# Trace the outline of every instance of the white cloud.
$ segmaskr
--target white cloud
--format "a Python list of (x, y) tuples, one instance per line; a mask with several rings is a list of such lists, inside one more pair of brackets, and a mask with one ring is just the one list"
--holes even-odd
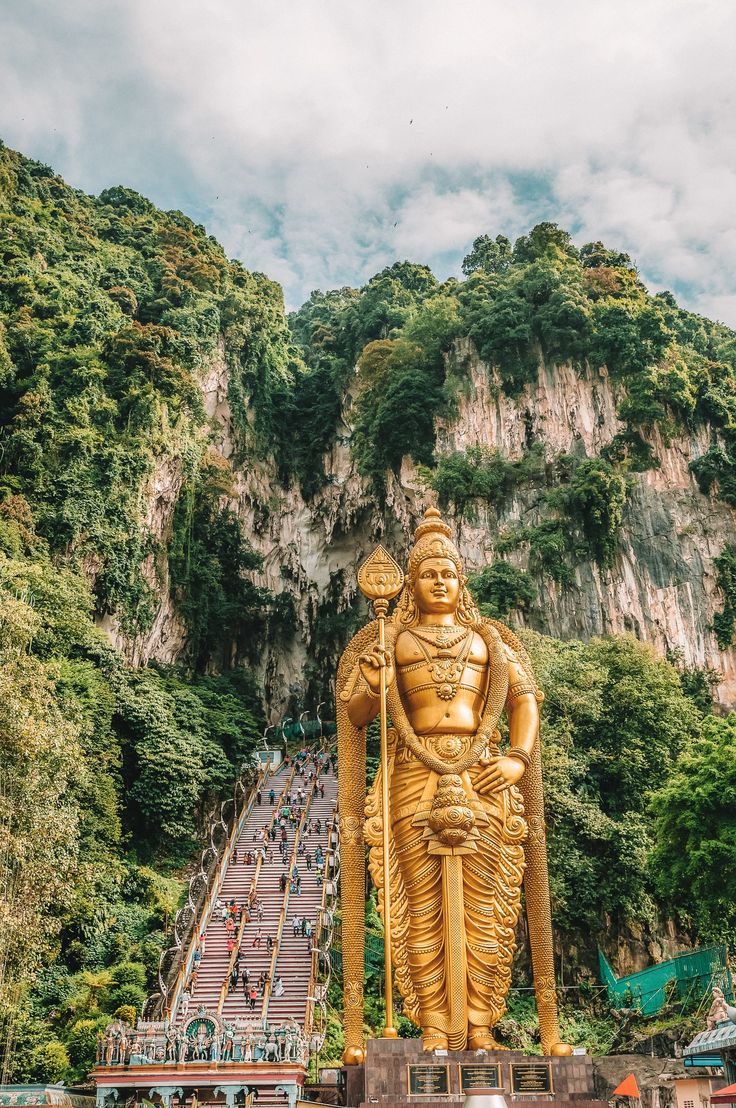
[(282, 281), (293, 305), (313, 287), (358, 282), (397, 257), (409, 256), (455, 272), (472, 239), (482, 232), (517, 234), (543, 217), (575, 229), (577, 239), (600, 238), (635, 255), (644, 276), (659, 286), (689, 286), (692, 306), (713, 305), (735, 324), (733, 211), (736, 198), (735, 80), (731, 54), (736, 32), (736, 7), (721, 0), (557, 0), (454, 0), (373, 0), (303, 0), (277, 4), (265, 0), (70, 0), (56, 6), (38, 0), (6, 0), (0, 20), (1, 134), (12, 146), (51, 162), (75, 184), (94, 192), (111, 183), (126, 182), (166, 207), (182, 207), (221, 238), (229, 252)]
[(406, 197), (396, 212), (394, 240), (396, 252), (402, 257), (425, 260), (448, 253), (473, 240), (479, 233), (479, 229), (508, 226), (517, 221), (516, 203), (508, 181), (501, 179), (487, 185), (484, 191), (462, 188), (439, 191), (436, 186), (424, 185)]

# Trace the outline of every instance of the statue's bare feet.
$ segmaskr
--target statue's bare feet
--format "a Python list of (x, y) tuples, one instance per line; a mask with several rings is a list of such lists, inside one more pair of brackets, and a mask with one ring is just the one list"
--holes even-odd
[(423, 1048), (425, 1051), (446, 1050), (448, 1047), (448, 1038), (445, 1033), (437, 1029), (430, 1027), (423, 1029)]
[(492, 1050), (497, 1051), (509, 1049), (496, 1041), (489, 1027), (485, 1026), (471, 1027), (468, 1034), (468, 1049), (475, 1050)]

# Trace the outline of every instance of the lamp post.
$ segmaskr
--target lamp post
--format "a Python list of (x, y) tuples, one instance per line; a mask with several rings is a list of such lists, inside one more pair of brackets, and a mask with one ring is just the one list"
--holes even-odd
[(309, 711), (305, 710), (300, 714), (298, 722), (301, 730), (303, 744), (306, 740), (306, 734), (304, 726), (302, 721), (305, 717), (309, 715)]
[(323, 706), (325, 702), (320, 702), (317, 707), (316, 712), (316, 718), (319, 723), (320, 731), (319, 735), (320, 747), (320, 751), (323, 747), (324, 741), (323, 722), (320, 713), (320, 711)]
[(266, 764), (267, 768), (271, 766), (271, 757), (267, 741), (267, 735), (269, 731), (275, 729), (275, 725), (268, 725), (264, 730), (262, 739), (264, 750), (267, 754)]
[(313, 1033), (310, 1045), (312, 1055), (315, 1060), (315, 1083), (320, 1084), (320, 1054), (324, 1041), (324, 1034)]
[(287, 724), (293, 722), (292, 717), (287, 717), (282, 720), (280, 725), (282, 738), (284, 745), (285, 750), (287, 743), (286, 731), (285, 729)]

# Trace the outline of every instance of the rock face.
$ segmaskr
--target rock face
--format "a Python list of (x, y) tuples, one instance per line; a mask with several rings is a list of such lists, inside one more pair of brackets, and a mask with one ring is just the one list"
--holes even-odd
[[(716, 697), (724, 707), (736, 707), (736, 653), (720, 650), (710, 627), (723, 602), (717, 587), (713, 561), (736, 534), (736, 513), (722, 502), (701, 494), (687, 464), (708, 449), (710, 434), (704, 430), (666, 442), (656, 433), (648, 438), (659, 466), (633, 476), (634, 488), (626, 509), (618, 551), (611, 569), (603, 571), (591, 560), (574, 564), (572, 584), (562, 587), (547, 579), (537, 581), (537, 597), (525, 619), (529, 626), (562, 639), (631, 632), (661, 653), (679, 649), (685, 664), (712, 667), (723, 675)], [(350, 396), (346, 400), (342, 433), (325, 461), (327, 483), (314, 500), (306, 504), (297, 486), (282, 489), (270, 464), (233, 465), (236, 479), (233, 506), (265, 563), (257, 583), (295, 596), (297, 619), (292, 639), (267, 648), (262, 663), (267, 702), (275, 720), (303, 682), (320, 633), (319, 613), (344, 613), (357, 608), (355, 569), (379, 540), (403, 562), (415, 524), (434, 497), (414, 465), (405, 459), (399, 480), (390, 478), (385, 511), (378, 508), (365, 481), (356, 472), (349, 449)], [(537, 382), (514, 400), (502, 394), (469, 343), (461, 341), (455, 354), (467, 365), (468, 379), (453, 419), (437, 424), (437, 454), (479, 445), (497, 449), (508, 459), (519, 459), (533, 442), (542, 442), (547, 459), (562, 454), (597, 456), (622, 428), (616, 416), (618, 393), (605, 372), (581, 374), (569, 366), (541, 366)], [(499, 533), (515, 524), (533, 525), (543, 518), (537, 490), (521, 488), (498, 510), (480, 502), (472, 516), (454, 522), (458, 544), (468, 571), (491, 563)], [(236, 437), (227, 397), (228, 367), (222, 349), (214, 360), (203, 384), (205, 407), (212, 421), (215, 448), (225, 459), (237, 458)], [(184, 633), (165, 599), (152, 630), (136, 650), (138, 659), (174, 660), (184, 647)], [(157, 537), (166, 537), (180, 476), (164, 466), (151, 482), (151, 523)], [(522, 548), (505, 557), (526, 569), (526, 556)], [(319, 646), (339, 650), (341, 642)]]
[[(735, 536), (736, 513), (724, 503), (701, 494), (687, 464), (708, 450), (710, 437), (706, 428), (694, 435), (665, 443), (657, 432), (649, 440), (659, 467), (634, 476), (634, 487), (624, 518), (620, 546), (612, 569), (603, 572), (591, 561), (575, 565), (573, 586), (561, 588), (551, 581), (542, 584), (529, 621), (536, 629), (564, 639), (630, 632), (662, 653), (679, 648), (687, 665), (710, 666), (723, 674), (717, 697), (724, 706), (736, 705), (736, 658), (733, 650), (721, 651), (711, 628), (714, 614), (723, 606), (712, 561)], [(449, 449), (464, 449), (477, 443), (499, 449), (506, 457), (519, 457), (530, 438), (544, 442), (547, 456), (565, 453), (597, 456), (621, 428), (616, 416), (617, 397), (608, 376), (580, 375), (570, 367), (541, 368), (536, 388), (527, 390), (518, 403), (492, 394), (486, 367), (471, 361), (472, 392), (461, 403), (457, 421), (442, 430), (438, 440)], [(499, 528), (515, 522), (539, 522), (528, 502), (511, 503), (499, 519), (492, 513), (480, 513), (477, 527), (462, 526), (459, 533), (460, 547), (469, 569), (488, 563)]]

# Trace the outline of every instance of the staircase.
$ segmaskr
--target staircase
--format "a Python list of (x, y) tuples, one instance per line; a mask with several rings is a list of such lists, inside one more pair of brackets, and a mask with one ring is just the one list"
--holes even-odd
[[(273, 982), (280, 975), (284, 985), (284, 993), (281, 997), (274, 995), (273, 984), (267, 1006), (267, 1020), (273, 1026), (292, 1020), (304, 1027), (312, 964), (308, 938), (293, 933), (293, 919), (305, 917), (311, 922), (313, 937), (316, 933), (317, 919), (322, 900), (322, 886), (317, 879), (318, 871), (314, 860), (318, 845), (325, 857), (330, 847), (329, 836), (335, 811), (337, 792), (337, 777), (323, 772), (318, 779), (318, 784), (324, 786), (324, 798), (317, 790), (313, 793), (301, 837), (306, 851), (296, 857), (301, 883), (301, 895), (287, 891), (285, 899), (285, 921), (273, 975)], [(315, 820), (320, 820), (321, 832), (308, 831)], [(312, 854), (312, 869), (307, 869), (306, 852)], [(302, 787), (307, 788), (306, 781)]]
[[(260, 990), (253, 1009), (247, 1004), (242, 982), (242, 971), (247, 967), (251, 984), (256, 984), (262, 972), (270, 973), (273, 955), (267, 944), (269, 936), (276, 944), (284, 894), (279, 887), (282, 873), (289, 877), (297, 829), (287, 819), (286, 826), (286, 866), (279, 848), (281, 832), (278, 826), (280, 806), (277, 787), (277, 802), (271, 813), (277, 829), (276, 838), (272, 841), (268, 840), (266, 861), (261, 863), (257, 874), (256, 895), (262, 906), (262, 919), (259, 923), (256, 912), (244, 928), (240, 945), (240, 961), (241, 981), (236, 989), (229, 992), (225, 998), (221, 1013), (225, 1020), (243, 1017), (262, 1023), (264, 999)], [(282, 787), (281, 800), (290, 792), (295, 796), (299, 785), (290, 770)], [(260, 946), (252, 945), (260, 927), (261, 937)], [(251, 849), (257, 846), (250, 841)], [(256, 867), (248, 867), (251, 872)]]
[[(261, 786), (261, 804), (253, 800), (234, 829), (236, 855), (223, 860), (207, 898), (203, 919), (211, 912), (204, 935), (204, 953), (193, 973), (191, 945), (186, 953), (172, 997), (174, 1009), (171, 1021), (180, 1034), (172, 1036), (168, 1020), (138, 1022), (138, 1029), (122, 1029), (118, 1020), (108, 1028), (110, 1045), (129, 1042), (129, 1049), (99, 1062), (93, 1074), (101, 1101), (122, 1091), (137, 1098), (143, 1088), (149, 1096), (171, 1086), (171, 1080), (197, 1088), (201, 1105), (214, 1103), (224, 1090), (230, 1106), (232, 1090), (251, 1089), (261, 1108), (281, 1108), (294, 1103), (305, 1085), (313, 1012), (308, 998), (317, 955), (310, 954), (308, 938), (293, 930), (294, 916), (308, 918), (315, 938), (327, 889), (318, 879), (317, 848), (327, 860), (330, 856), (330, 837), (336, 805), (337, 781), (335, 774), (322, 772), (314, 783), (308, 779), (319, 763), (312, 755), (304, 768), (282, 767)], [(228, 954), (228, 932), (220, 912), (210, 906), (216, 896), (224, 906), (233, 898), (239, 910), (254, 898), (256, 903), (248, 922), (244, 912), (234, 931), (240, 942), (239, 977), (236, 988), (227, 989), (234, 956)], [(205, 1008), (205, 1015), (222, 1017), (217, 1035), (206, 1042), (208, 1056), (187, 1054), (183, 1025), (190, 1045), (195, 1043), (198, 1009)], [(242, 970), (247, 967), (251, 985), (265, 971), (284, 982), (283, 995), (276, 994), (268, 984), (252, 1010), (243, 989)], [(296, 828), (286, 820), (286, 866), (280, 851), (279, 813), (289, 792), (304, 815)], [(275, 838), (265, 837), (266, 859), (259, 859), (258, 832), (277, 826)], [(300, 894), (290, 891), (291, 872), (296, 861), (300, 880)], [(180, 993), (188, 972), (189, 1004), (185, 1019)], [(235, 1048), (227, 1059), (217, 1052), (224, 1050), (228, 1035)], [(177, 1062), (168, 1052), (172, 1044), (186, 1056)], [(270, 1050), (274, 1042), (280, 1045), (277, 1059)], [(280, 889), (280, 876), (287, 875), (285, 892)], [(271, 935), (276, 945), (270, 952), (266, 941)], [(260, 926), (261, 945), (252, 945)], [(307, 795), (304, 801), (296, 796), (300, 789)], [(311, 868), (307, 868), (307, 851), (311, 854)], [(245, 860), (249, 850), (254, 854), (250, 863)], [(261, 920), (256, 902), (262, 902)], [(312, 830), (319, 819), (320, 831)], [(274, 803), (268, 801), (273, 787)]]
[[(226, 1022), (245, 1019), (259, 1025), (279, 1026), (291, 1020), (304, 1028), (312, 965), (308, 938), (293, 933), (293, 917), (308, 917), (314, 937), (323, 893), (317, 878), (316, 852), (319, 846), (326, 857), (337, 798), (337, 779), (334, 773), (321, 773), (313, 790), (307, 777), (315, 766), (310, 762), (303, 771), (283, 766), (263, 786), (261, 804), (254, 803), (236, 842), (237, 861), (228, 860), (218, 898), (224, 906), (234, 898), (239, 909), (247, 904), (252, 888), (262, 906), (262, 919), (254, 907), (249, 923), (236, 916), (235, 938), (240, 938), (239, 982), (233, 989), (227, 984), (234, 958), (227, 952), (228, 933), (220, 913), (214, 908), (205, 932), (205, 950), (198, 967), (195, 988), (190, 987), (189, 1018), (200, 1005), (219, 1013)], [(286, 821), (287, 865), (283, 864), (279, 843), (281, 836), (278, 818), (288, 792), (295, 798), (300, 788), (307, 796), (301, 828)], [(264, 998), (259, 991), (253, 1009), (241, 977), (245, 967), (249, 972), (248, 992), (264, 971), (273, 976)], [(258, 862), (258, 831), (276, 826), (276, 839), (266, 838), (266, 861)], [(301, 882), (299, 895), (290, 892), (289, 882), (295, 858)], [(273, 983), (279, 975), (284, 982), (283, 996), (273, 994)], [(281, 874), (287, 874), (286, 892), (280, 889)], [(174, 1020), (177, 1024), (183, 1021), (180, 1003)], [(277, 949), (269, 951), (267, 937), (272, 937)], [(298, 853), (300, 829), (305, 852)], [(275, 804), (268, 803), (271, 788), (275, 791)], [(306, 856), (310, 852), (313, 866), (308, 870)], [(253, 851), (253, 862), (245, 862), (248, 851)], [(260, 945), (253, 945), (260, 927)], [(320, 832), (311, 829), (319, 819)], [(319, 787), (324, 786), (324, 798)]]
[[(275, 774), (271, 775), (262, 790), (262, 804), (254, 803), (251, 811), (245, 822), (236, 845), (237, 862), (232, 858), (227, 864), (219, 896), (222, 903), (227, 905), (233, 897), (239, 907), (247, 904), (250, 891), (256, 874), (258, 844), (253, 838), (262, 827), (271, 826), (283, 793), (288, 790), (292, 775), (291, 767), (281, 767)], [(214, 908), (205, 932), (205, 950), (197, 972), (197, 983), (190, 1000), (189, 1017), (202, 1004), (212, 1011), (217, 1011), (223, 985), (229, 972), (230, 958), (227, 949), (228, 934), (220, 914)], [(271, 884), (266, 876), (262, 889), (257, 888), (257, 894), (263, 896), (262, 947), (252, 952), (249, 946), (258, 924), (253, 922), (245, 925), (245, 942), (241, 950), (241, 970), (247, 965), (253, 981), (257, 983), (258, 975), (270, 959), (266, 949), (266, 936), (274, 932), (279, 913), (280, 897), (275, 901), (262, 891)], [(241, 981), (238, 987), (239, 1006), (234, 1014), (246, 1015)], [(277, 871), (277, 863), (265, 864), (265, 874)], [(254, 860), (249, 865), (244, 862), (248, 850), (253, 850)], [(269, 841), (275, 856), (279, 856), (278, 843)], [(269, 794), (272, 787), (275, 792), (275, 804), (269, 804)], [(176, 1012), (176, 1021), (181, 1022), (181, 1004)], [(257, 1016), (260, 1004), (259, 999), (256, 1011), (248, 1014)], [(236, 916), (236, 935), (240, 925)]]

